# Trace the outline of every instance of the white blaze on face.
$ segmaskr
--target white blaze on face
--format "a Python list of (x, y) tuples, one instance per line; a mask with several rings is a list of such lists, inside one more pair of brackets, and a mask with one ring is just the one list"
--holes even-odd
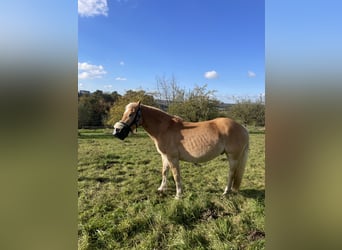
[(123, 116), (124, 117), (128, 118), (128, 120), (124, 122), (128, 123), (132, 122), (130, 117), (128, 116), (130, 115), (132, 110), (134, 107), (134, 103), (132, 103), (128, 104), (125, 108), (125, 110)]
[(123, 129), (124, 125), (123, 123), (118, 122), (114, 124), (114, 129), (119, 129), (119, 130)]
[[(114, 130), (113, 134), (115, 134), (122, 130), (124, 128), (124, 124), (121, 122), (116, 122), (114, 125)], [(135, 104), (131, 103), (127, 105), (126, 104), (125, 110), (123, 114), (123, 117), (127, 117), (130, 113), (131, 108), (132, 110), (132, 105), (133, 105)], [(127, 122), (129, 122), (128, 120)]]
[(117, 122), (117, 123), (114, 124), (114, 126), (113, 135), (117, 134), (122, 128), (122, 125), (121, 124)]
[(130, 112), (130, 110), (131, 110), (133, 105), (135, 104), (131, 103), (129, 104), (125, 107), (125, 111), (124, 114), (128, 114), (126, 113)]

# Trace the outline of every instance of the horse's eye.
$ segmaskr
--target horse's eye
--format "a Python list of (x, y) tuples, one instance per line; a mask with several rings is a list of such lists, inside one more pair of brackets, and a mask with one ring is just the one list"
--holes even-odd
[(129, 117), (132, 117), (133, 116), (132, 112), (130, 115), (129, 113)]

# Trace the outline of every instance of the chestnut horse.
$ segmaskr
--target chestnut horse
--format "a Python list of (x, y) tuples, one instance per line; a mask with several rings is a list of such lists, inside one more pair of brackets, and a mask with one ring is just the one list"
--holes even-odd
[(113, 135), (122, 140), (126, 138), (128, 134), (141, 125), (153, 140), (157, 149), (161, 156), (162, 160), (162, 181), (158, 191), (164, 191), (167, 186), (167, 175), (169, 167), (172, 172), (176, 186), (176, 198), (181, 198), (182, 189), (179, 162), (181, 160), (196, 163), (205, 162), (211, 160), (224, 153), (226, 154), (229, 162), (229, 170), (227, 184), (224, 191), (224, 195), (231, 191), (237, 192), (240, 186), (248, 155), (249, 139), (248, 131), (241, 125), (234, 121), (228, 118), (217, 118), (212, 120), (200, 122), (185, 122), (180, 118), (153, 107), (141, 104), (140, 101), (135, 103), (131, 103), (127, 105), (120, 122), (115, 123)]

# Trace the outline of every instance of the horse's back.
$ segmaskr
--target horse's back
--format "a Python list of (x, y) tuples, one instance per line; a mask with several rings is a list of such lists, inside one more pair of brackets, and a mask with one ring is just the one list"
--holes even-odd
[(212, 120), (205, 121), (199, 122), (183, 122), (181, 129), (183, 134), (185, 133), (190, 134), (193, 136), (204, 133), (215, 138), (217, 136), (222, 136), (239, 137), (243, 138), (248, 137), (248, 132), (246, 128), (237, 122), (232, 119), (228, 118), (220, 117), (221, 118), (216, 118)]
[(216, 124), (220, 132), (221, 133), (226, 134), (224, 133), (231, 134), (233, 133), (238, 134), (240, 133), (247, 136), (248, 132), (246, 128), (234, 120), (229, 118), (224, 118), (220, 117), (222, 118), (217, 118), (213, 120), (210, 120)]

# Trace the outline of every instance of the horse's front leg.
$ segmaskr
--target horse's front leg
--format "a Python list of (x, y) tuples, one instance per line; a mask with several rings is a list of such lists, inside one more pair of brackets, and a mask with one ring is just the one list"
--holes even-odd
[(167, 186), (167, 176), (169, 168), (169, 164), (167, 159), (165, 155), (164, 157), (162, 154), (162, 181), (160, 187), (159, 186), (158, 191), (162, 192), (166, 190)]

